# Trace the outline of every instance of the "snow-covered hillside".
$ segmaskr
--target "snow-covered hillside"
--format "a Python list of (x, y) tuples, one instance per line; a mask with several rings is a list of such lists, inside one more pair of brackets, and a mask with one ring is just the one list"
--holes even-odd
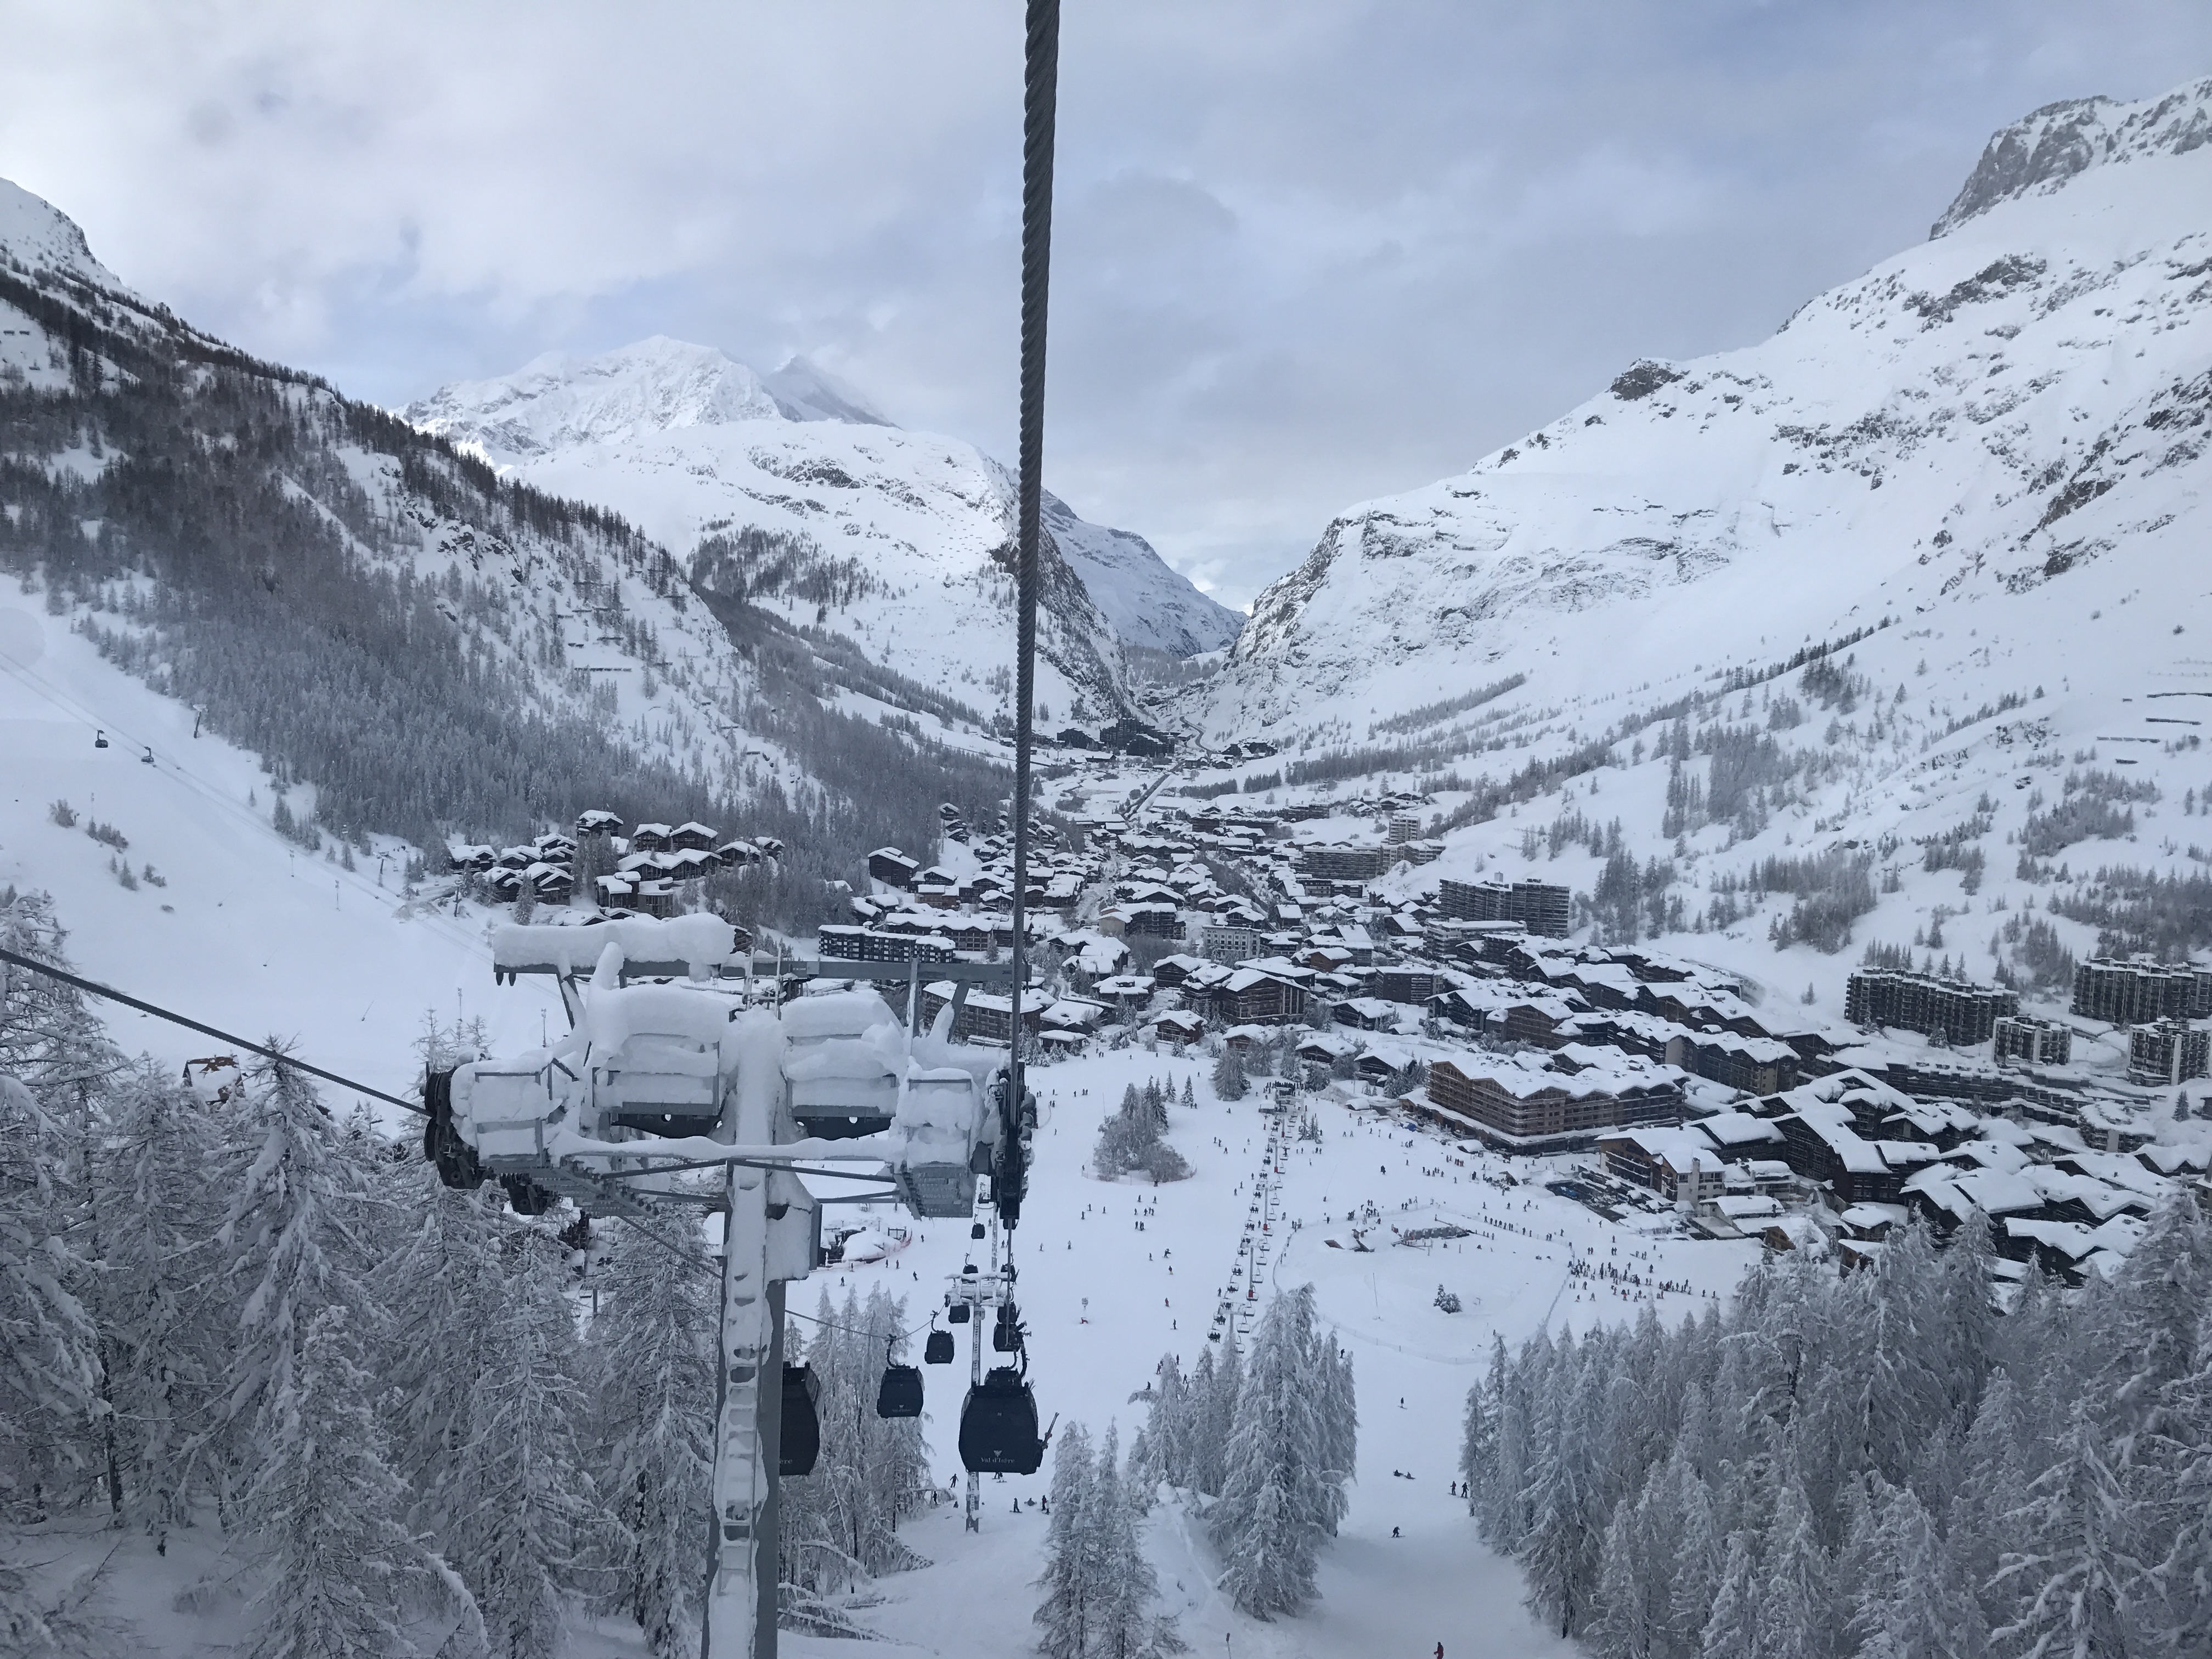
[[(2209, 81), (2141, 106), (2070, 106), (1998, 134), (1940, 234), (1806, 305), (1765, 343), (1689, 363), (1638, 362), (1604, 392), (1453, 479), (1346, 511), (1304, 564), (1264, 592), (1222, 673), (1190, 694), (1185, 717), (1213, 739), (1266, 736), (1282, 757), (1243, 767), (1256, 783), (1331, 789), (1363, 777), (1425, 778), (1447, 834), (1443, 859), (1399, 878), (1394, 895), (1480, 870), (1537, 871), (1618, 908), (1606, 933), (1704, 931), (1696, 950), (1839, 1012), (1842, 974), (1869, 939), (1918, 948), (1966, 912), (2003, 910), (1971, 934), (1975, 975), (2008, 965), (2055, 986), (2063, 949), (2197, 947), (2212, 940), (2155, 930), (2156, 885), (2201, 870), (2192, 822), (2206, 783), (2199, 725), (2212, 690), (2212, 588), (2203, 571), (2212, 405), (2212, 158)], [(1861, 862), (1872, 881), (1850, 932), (1803, 944), (1765, 859)], [(1632, 861), (1608, 902), (1599, 890), (1610, 853)], [(1828, 877), (1784, 867), (1802, 897)], [(1963, 892), (1954, 852), (1978, 863)]]
[[(2204, 148), (2212, 81), (2145, 106), (2075, 106), (2068, 169), (2051, 161), (2051, 111), (1999, 135), (1938, 235), (1808, 304), (1762, 344), (1686, 363), (1638, 362), (1599, 395), (1455, 478), (1350, 509), (1331, 524), (1307, 562), (1265, 591), (1201, 716), (1221, 736), (1298, 732), (1334, 714), (1389, 715), (1435, 698), (1446, 680), (1528, 672), (1531, 697), (1547, 701), (1625, 690), (1672, 670), (1745, 663), (1885, 615), (1936, 615), (2042, 648), (2076, 632), (2084, 613), (2139, 586), (2185, 606), (2203, 532), (2204, 452), (2212, 410), (2212, 148)], [(2111, 142), (2093, 144), (2076, 130), (2090, 119)], [(2099, 660), (2148, 665), (2100, 645)]]
[[(1013, 482), (1008, 471), (963, 441), (890, 427), (854, 392), (801, 359), (766, 377), (711, 349), (657, 337), (592, 359), (543, 356), (511, 377), (449, 386), (407, 411), (425, 429), (471, 446), (501, 468), (556, 494), (612, 507), (686, 560), (706, 583), (731, 586), (796, 626), (820, 626), (850, 636), (874, 660), (989, 714), (1006, 713), (1014, 621), (1010, 584)], [(1038, 695), (1053, 719), (1104, 722), (1121, 709), (1127, 694), (1118, 648), (1122, 641), (1185, 654), (1224, 644), (1238, 620), (1170, 570), (1139, 537), (1087, 524), (1053, 501), (1043, 573)], [(774, 538), (767, 557), (750, 532)]]

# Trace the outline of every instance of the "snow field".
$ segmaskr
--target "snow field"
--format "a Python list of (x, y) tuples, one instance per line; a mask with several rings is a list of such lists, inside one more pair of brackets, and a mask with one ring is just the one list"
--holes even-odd
[[(34, 612), (34, 600), (0, 595), (0, 884), (52, 891), (77, 969), (89, 978), (251, 1041), (296, 1036), (302, 1060), (407, 1098), (420, 1071), (412, 1045), (426, 1010), (485, 1018), (497, 1053), (537, 1045), (544, 1018), (560, 1030), (564, 1017), (544, 981), (494, 990), (481, 925), (404, 903), (400, 892), (403, 858), (347, 871), (279, 837), (267, 821), (275, 800), (256, 757), (204, 732), (194, 739), (192, 711), (110, 665), (62, 620)], [(119, 1046), (177, 1062), (222, 1051), (221, 1042), (108, 1002), (96, 1010)], [(134, 872), (150, 864), (168, 884), (126, 890), (109, 867), (111, 857), (127, 856)], [(86, 834), (92, 821), (115, 826), (130, 842), (123, 856)], [(75, 829), (52, 823), (50, 805), (65, 799), (81, 817)], [(334, 1089), (325, 1098), (341, 1111), (350, 1103)]]
[[(1096, 1436), (1117, 1422), (1125, 1450), (1146, 1417), (1139, 1392), (1166, 1351), (1194, 1364), (1221, 1297), (1255, 1310), (1273, 1287), (1314, 1282), (1321, 1320), (1355, 1356), (1362, 1416), (1358, 1477), (1340, 1538), (1322, 1551), (1322, 1599), (1301, 1619), (1262, 1624), (1242, 1616), (1210, 1587), (1219, 1569), (1200, 1519), (1172, 1498), (1152, 1510), (1146, 1542), (1164, 1595), (1195, 1653), (1328, 1659), (1480, 1651), (1496, 1659), (1571, 1651), (1526, 1618), (1517, 1570), (1480, 1544), (1463, 1502), (1453, 1497), (1466, 1395), (1497, 1332), (1515, 1346), (1540, 1328), (1632, 1319), (1640, 1304), (1607, 1296), (1577, 1304), (1566, 1265), (1574, 1251), (1622, 1264), (1647, 1251), (1657, 1276), (1725, 1296), (1756, 1247), (1650, 1237), (1532, 1184), (1493, 1185), (1508, 1164), (1369, 1113), (1315, 1099), (1322, 1141), (1297, 1140), (1292, 1111), (1273, 1164), (1264, 1161), (1272, 1120), (1254, 1099), (1219, 1103), (1211, 1093), (1209, 1058), (1127, 1049), (1036, 1069), (1030, 1075), (1044, 1114), (1032, 1184), (1012, 1246), (1041, 1415), (1084, 1422)], [(1047, 1518), (1027, 1504), (1049, 1490), (1051, 1455), (1036, 1476), (984, 1481), (979, 1535), (964, 1534), (957, 1502), (926, 1511), (903, 1534), (933, 1566), (878, 1581), (884, 1604), (860, 1617), (919, 1653), (1009, 1656), (1030, 1652)], [(1191, 1179), (1168, 1186), (1093, 1180), (1083, 1168), (1099, 1127), (1128, 1087), (1156, 1077), (1178, 1094), (1190, 1079), (1199, 1107), (1170, 1106), (1168, 1139), (1193, 1166)], [(910, 1299), (910, 1323), (922, 1327), (971, 1249), (966, 1223), (916, 1224), (915, 1243), (882, 1264), (817, 1271), (835, 1296), (880, 1281)], [(953, 1365), (926, 1369), (932, 1465), (942, 1480), (958, 1473), (953, 1446), (971, 1326)], [(1268, 1220), (1260, 1303), (1244, 1301), (1244, 1230), (1256, 1202)], [(1476, 1235), (1446, 1246), (1395, 1247), (1389, 1231), (1455, 1221)], [(1353, 1252), (1346, 1212), (1373, 1205), (1370, 1254)], [(1462, 1294), (1466, 1310), (1452, 1316), (1431, 1306), (1438, 1280)], [(1686, 1294), (1661, 1299), (1660, 1316), (1674, 1321), (1700, 1304)], [(793, 1285), (789, 1306), (811, 1314), (819, 1286)], [(828, 1653), (828, 1642), (786, 1635), (787, 1653)]]

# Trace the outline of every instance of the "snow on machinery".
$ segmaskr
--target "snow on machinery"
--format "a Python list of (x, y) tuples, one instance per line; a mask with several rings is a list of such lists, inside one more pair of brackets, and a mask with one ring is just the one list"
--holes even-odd
[[(981, 1321), (958, 1441), (975, 1508), (979, 1474), (1035, 1471), (1045, 1449), (1012, 1297), (1013, 1267), (998, 1266), (1000, 1232), (1018, 1222), (1036, 1117), (1034, 1098), (1013, 1088), (1007, 1053), (949, 1040), (957, 1005), (941, 1009), (931, 1030), (901, 1018), (876, 988), (798, 994), (808, 977), (905, 979), (908, 1009), (920, 1006), (911, 964), (803, 963), (741, 956), (729, 923), (699, 915), (567, 927), (509, 925), (495, 929), (492, 954), (500, 980), (535, 973), (556, 976), (573, 1029), (545, 1047), (428, 1075), (424, 1152), (450, 1188), (497, 1179), (519, 1212), (540, 1214), (558, 1197), (660, 1234), (671, 1216), (724, 1216), (722, 1346), (714, 1488), (717, 1524), (712, 1593), (726, 1635), (743, 1607), (751, 1644), (716, 1650), (772, 1652), (775, 1574), (775, 1480), (811, 1473), (820, 1439), (811, 1370), (782, 1363), (783, 1287), (822, 1264), (822, 1206), (895, 1198), (917, 1219), (973, 1218), (980, 1200), (990, 1209), (992, 1286), (962, 1306), (1000, 1308), (992, 1346), (1016, 1360), (982, 1373)], [(877, 1407), (885, 1418), (920, 1415), (922, 1373), (887, 1358)], [(1011, 965), (932, 963), (930, 976), (990, 985), (1011, 979)], [(817, 1196), (801, 1176), (865, 1183), (858, 1194)], [(701, 1190), (699, 1171), (725, 1171), (720, 1195)]]

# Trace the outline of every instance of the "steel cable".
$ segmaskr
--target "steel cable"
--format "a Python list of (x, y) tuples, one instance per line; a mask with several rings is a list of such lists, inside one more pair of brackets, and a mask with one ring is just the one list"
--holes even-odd
[(123, 1005), (218, 1040), (420, 1116), (428, 1115), (421, 1102), (410, 1102), (307, 1063), (287, 1053), (257, 1044), (28, 957), (0, 947), (0, 960), (68, 984), (82, 991)]
[(1029, 0), (1025, 38), (1018, 494), (1018, 603), (1010, 1021), (1008, 1079), (1012, 1111), (1018, 1115), (1025, 1089), (1022, 1007), (1026, 969), (1026, 893), (1029, 862), (1030, 772), (1035, 705), (1035, 665), (1048, 310), (1060, 11), (1059, 0)]

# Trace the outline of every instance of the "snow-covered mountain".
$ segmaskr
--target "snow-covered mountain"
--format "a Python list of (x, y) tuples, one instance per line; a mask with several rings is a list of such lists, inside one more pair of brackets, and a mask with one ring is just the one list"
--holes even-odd
[[(542, 357), (510, 377), (449, 386), (406, 411), (423, 428), (478, 449), (493, 465), (559, 495), (606, 504), (692, 562), (702, 581), (727, 585), (791, 623), (848, 635), (878, 662), (989, 713), (1002, 713), (1014, 623), (1009, 593), (1014, 484), (1008, 471), (963, 441), (891, 427), (858, 393), (801, 358), (766, 376), (713, 349), (657, 337), (593, 358)], [(1125, 699), (1119, 644), (1127, 641), (1186, 654), (1225, 643), (1238, 620), (1170, 570), (1139, 537), (1087, 524), (1053, 501), (1041, 618), (1040, 699), (1054, 719), (1109, 720)]]
[(1221, 673), (1186, 692), (1181, 717), (1210, 738), (1269, 738), (1281, 757), (1241, 766), (1245, 787), (1310, 799), (1383, 779), (1431, 795), (1443, 854), (1385, 884), (1399, 900), (1478, 872), (1534, 873), (1576, 889), (1606, 939), (1696, 933), (1674, 946), (1840, 1013), (1844, 976), (1870, 942), (1911, 948), (1928, 966), (1974, 912), (1972, 972), (2057, 990), (2077, 958), (2100, 951), (2212, 947), (2194, 892), (2205, 861), (2203, 726), (2212, 690), (2212, 588), (2204, 562), (2212, 471), (2212, 80), (2134, 106), (2094, 100), (2043, 110), (1997, 134), (1934, 236), (1809, 302), (1760, 344), (1687, 362), (1637, 362), (1597, 396), (1451, 479), (1345, 511), (1303, 564), (1263, 592)]
[[(90, 641), (110, 665), (110, 687), (75, 706), (88, 756), (98, 728), (154, 730), (123, 687), (132, 678), (165, 696), (185, 726), (254, 753), (270, 775), (253, 811), (312, 850), (391, 851), (395, 837), (441, 861), (446, 839), (515, 841), (593, 806), (674, 823), (686, 817), (781, 838), (796, 921), (875, 844), (927, 842), (943, 799), (980, 812), (997, 799), (1005, 746), (982, 730), (983, 717), (884, 672), (838, 641), (799, 639), (757, 618), (743, 631), (690, 586), (666, 550), (602, 509), (503, 484), (483, 462), (307, 374), (247, 357), (128, 289), (96, 261), (65, 215), (10, 184), (0, 186), (0, 563), (55, 630)], [(803, 365), (789, 365), (769, 389), (708, 380), (669, 395), (759, 400), (766, 410), (860, 409), (850, 391)], [(26, 794), (0, 801), (0, 842), (46, 804)], [(198, 768), (200, 749), (161, 756), (154, 763)], [(16, 865), (3, 878), (40, 884), (40, 870)]]
[(1148, 542), (1133, 532), (1090, 524), (1047, 490), (1043, 496), (1043, 516), (1048, 533), (1122, 642), (1184, 658), (1220, 649), (1234, 641), (1245, 618), (1204, 594), (1165, 563)]
[(1310, 731), (1343, 715), (1391, 715), (1469, 683), (1527, 672), (1531, 699), (1617, 691), (1693, 665), (1708, 674), (1887, 616), (1944, 615), (1981, 634), (2063, 639), (2100, 605), (2136, 590), (2191, 610), (2204, 532), (2205, 446), (2212, 402), (2212, 81), (2139, 105), (2095, 100), (2050, 106), (1997, 135), (1932, 238), (1809, 302), (1763, 343), (1686, 363), (1638, 362), (1597, 396), (1454, 478), (1345, 511), (1303, 565), (1266, 590), (1198, 717), (1217, 736)]

